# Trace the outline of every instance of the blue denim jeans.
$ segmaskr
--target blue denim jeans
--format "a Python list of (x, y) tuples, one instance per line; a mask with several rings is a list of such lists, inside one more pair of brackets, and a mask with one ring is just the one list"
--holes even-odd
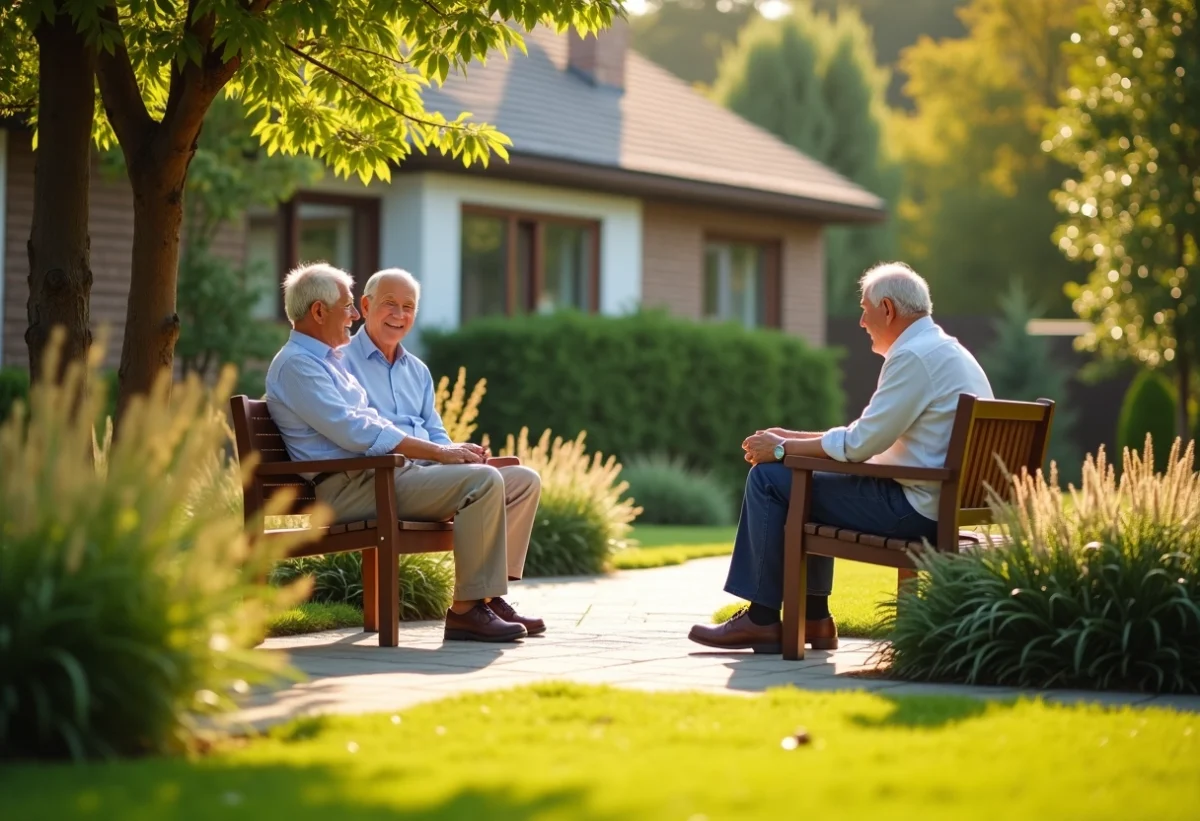
[[(784, 533), (794, 472), (780, 463), (764, 463), (753, 467), (748, 476), (725, 592), (767, 607), (778, 608), (782, 606), (784, 555)], [(858, 530), (886, 537), (935, 540), (937, 523), (917, 512), (907, 500), (900, 484), (891, 480), (816, 471), (812, 479), (810, 520), (815, 523)], [(821, 556), (808, 556), (808, 594), (828, 596), (832, 591), (833, 558)]]

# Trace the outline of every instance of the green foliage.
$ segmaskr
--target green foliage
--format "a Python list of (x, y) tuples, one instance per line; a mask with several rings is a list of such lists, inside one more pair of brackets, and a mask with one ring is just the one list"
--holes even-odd
[(735, 501), (725, 485), (717, 481), (709, 474), (691, 470), (682, 460), (660, 455), (645, 457), (636, 457), (626, 461), (621, 476), (629, 485), (626, 495), (644, 509), (638, 520), (640, 524), (663, 525), (693, 525), (726, 526), (732, 523)]
[(1071, 289), (1075, 311), (1095, 327), (1079, 341), (1082, 347), (1151, 367), (1173, 364), (1186, 372), (1196, 364), (1200, 328), (1197, 324), (1200, 268), (1200, 95), (1200, 17), (1195, 0), (1113, 1), (1082, 15), (1075, 43), (1064, 47), (1070, 63), (1070, 87), (1048, 129), (1044, 147), (1073, 170), (1054, 198), (1064, 218), (1054, 237), (1065, 254), (1092, 269), (1087, 282)]
[(823, 429), (839, 422), (843, 410), (834, 351), (814, 349), (799, 338), (770, 331), (751, 331), (732, 324), (699, 323), (650, 311), (623, 317), (587, 316), (567, 312), (553, 315), (479, 320), (451, 333), (428, 331), (423, 335), (429, 365), (435, 375), (452, 374), (463, 364), (473, 376), (486, 378), (490, 391), (478, 417), (479, 430), (494, 438), (519, 428), (550, 429), (569, 435), (586, 430), (590, 448), (619, 457), (657, 451), (682, 458), (698, 469), (713, 472), (722, 483), (741, 489), (747, 470), (737, 443), (755, 430), (778, 424), (797, 429)]
[[(166, 380), (160, 380), (154, 393), (133, 403), (122, 424), (128, 434), (93, 453), (93, 420), (103, 405), (103, 387), (92, 371), (87, 398), (83, 398), (84, 370), (75, 363), (62, 386), (43, 381), (32, 390), (30, 416), (18, 411), (0, 428), (0, 674), (0, 758), (121, 756), (172, 751), (189, 746), (200, 731), (199, 716), (232, 706), (231, 696), (279, 671), (277, 659), (251, 650), (262, 638), (266, 619), (277, 608), (289, 606), (302, 589), (271, 590), (253, 581), (279, 553), (301, 543), (303, 536), (272, 545), (246, 537), (240, 516), (218, 502), (209, 479), (225, 431), (219, 406), (228, 378), (211, 403), (200, 383), (191, 379), (168, 400)], [(62, 336), (59, 328), (45, 367), (53, 373)]]
[(1155, 475), (1149, 442), (1143, 455), (1127, 450), (1120, 485), (1103, 455), (1087, 458), (1082, 487), (1067, 507), (1058, 485), (1028, 476), (1017, 482), (1014, 504), (990, 501), (1012, 545), (959, 556), (927, 552), (918, 559), (922, 572), (916, 591), (903, 591), (886, 658), (898, 677), (1028, 687), (1072, 687), (1168, 693), (1200, 693), (1200, 527), (1200, 474), (1194, 473), (1191, 445), (1181, 458), (1177, 445), (1171, 449), (1167, 473)]
[(327, 603), (305, 602), (271, 617), (267, 625), (267, 635), (273, 637), (298, 635), (349, 627), (362, 626), (363, 614), (361, 609), (345, 603)]
[[(885, 92), (889, 75), (876, 64), (870, 32), (856, 11), (843, 9), (835, 19), (813, 13), (808, 5), (799, 5), (783, 20), (752, 19), (739, 34), (736, 47), (726, 52), (720, 64), (712, 96), (723, 105), (889, 202), (899, 196), (900, 172), (884, 152)], [(894, 255), (895, 238), (890, 225), (826, 230), (827, 305), (832, 314), (847, 315), (858, 312), (857, 280), (865, 269)]]
[(28, 403), (30, 383), (28, 371), (22, 368), (10, 367), (2, 367), (0, 371), (0, 422), (7, 420), (16, 402)]
[(1015, 280), (1001, 302), (1002, 318), (996, 321), (997, 338), (991, 347), (980, 354), (980, 361), (987, 374), (994, 393), (998, 398), (1025, 401), (1049, 398), (1056, 403), (1047, 459), (1057, 463), (1060, 479), (1076, 482), (1083, 456), (1082, 449), (1072, 441), (1072, 430), (1077, 413), (1067, 402), (1069, 374), (1053, 358), (1048, 338), (1029, 335), (1027, 323), (1041, 315), (1040, 309), (1030, 303), (1027, 293), (1019, 280)]
[(1154, 467), (1160, 471), (1166, 469), (1166, 445), (1174, 440), (1174, 417), (1176, 398), (1171, 385), (1161, 374), (1153, 371), (1142, 371), (1132, 382), (1125, 395), (1118, 420), (1117, 446), (1123, 453), (1125, 449), (1137, 450), (1146, 440), (1148, 435), (1158, 446), (1158, 459)]
[[(290, 585), (301, 579), (312, 577), (311, 603), (326, 604), (343, 604), (358, 608), (360, 624), (363, 600), (361, 552), (345, 552), (284, 560), (275, 566), (271, 574), (271, 582), (278, 585)], [(448, 554), (408, 554), (400, 556), (399, 570), (400, 588), (400, 620), (407, 621), (438, 619), (443, 617), (452, 600), (454, 581), (453, 564)]]
[[(606, 27), (619, 7), (608, 0), (453, 0), (435, 3), (412, 0), (382, 4), (365, 0), (344, 0), (334, 3), (279, 3), (208, 0), (197, 14), (194, 2), (121, 0), (109, 5), (89, 0), (30, 0), (0, 14), (0, 56), (11, 60), (0, 75), (0, 114), (25, 113), (36, 98), (36, 49), (32, 34), (39, 21), (61, 6), (102, 54), (97, 73), (108, 98), (96, 112), (97, 140), (105, 148), (114, 140), (113, 124), (123, 133), (122, 141), (135, 138), (107, 116), (143, 108), (147, 120), (172, 124), (176, 110), (198, 101), (204, 105), (221, 91), (242, 103), (254, 123), (253, 134), (270, 153), (317, 156), (340, 175), (390, 179), (390, 163), (431, 147), (465, 161), (486, 163), (493, 152), (506, 159), (509, 140), (490, 125), (472, 122), (469, 115), (424, 110), (421, 89), (492, 53), (525, 48), (517, 26), (528, 30), (539, 24), (590, 31)], [(129, 100), (130, 82), (139, 93)]]
[(601, 509), (578, 495), (543, 498), (539, 506), (531, 538), (524, 571), (525, 577), (588, 575), (601, 574), (607, 567), (610, 554), (614, 546), (609, 537), (610, 529)]
[(915, 114), (895, 118), (888, 135), (905, 168), (904, 194), (899, 209), (902, 256), (929, 280), (937, 308), (941, 313), (975, 314), (998, 301), (1013, 278), (1021, 281), (1034, 299), (1058, 317), (1070, 310), (1062, 287), (1083, 274), (1079, 266), (1063, 258), (1048, 240), (1058, 219), (1049, 194), (1063, 179), (1067, 169), (1041, 149), (1043, 124), (1066, 84), (1066, 66), (1058, 49), (1073, 29), (1079, 8), (1092, 5), (1095, 0), (973, 0), (960, 13), (969, 33), (963, 38), (920, 41), (903, 53), (899, 68), (910, 77), (905, 90), (915, 104)]

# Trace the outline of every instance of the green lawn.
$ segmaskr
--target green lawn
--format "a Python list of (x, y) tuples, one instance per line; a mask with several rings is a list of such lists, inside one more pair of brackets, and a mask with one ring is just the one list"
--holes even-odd
[(347, 603), (327, 603), (305, 602), (270, 619), (268, 625), (267, 634), (272, 637), (294, 635), (362, 625), (363, 617), (361, 609)]
[(731, 552), (737, 527), (682, 526), (657, 525), (638, 525), (633, 528), (630, 538), (638, 543), (641, 548), (653, 548), (720, 543), (726, 544)]
[[(517, 690), (468, 695), (390, 715), (306, 719), (276, 730), (268, 738), (224, 747), (195, 761), (152, 759), (103, 765), (10, 767), (0, 773), (5, 817), (25, 821), (92, 819), (135, 821), (280, 818), (295, 821), (341, 819), (580, 819), (584, 821), (819, 818), (875, 821), (880, 818), (965, 819), (1037, 818), (1194, 820), (1200, 801), (1200, 716), (1155, 709), (1050, 706), (1039, 702), (989, 703), (968, 699), (837, 694), (776, 690), (756, 699), (704, 694), (643, 693), (549, 683)], [(806, 743), (791, 743), (802, 727)]]

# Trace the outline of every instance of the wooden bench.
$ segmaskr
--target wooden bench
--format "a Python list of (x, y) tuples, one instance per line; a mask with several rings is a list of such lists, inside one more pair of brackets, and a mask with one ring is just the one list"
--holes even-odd
[[(335, 524), (321, 529), (320, 538), (288, 553), (294, 557), (353, 551), (362, 551), (362, 568), (364, 632), (378, 632), (380, 646), (392, 647), (398, 645), (399, 621), (399, 590), (398, 567), (400, 554), (450, 551), (453, 546), (453, 522), (402, 521), (397, 519), (393, 480), (395, 471), (407, 462), (404, 456), (394, 455), (300, 462), (291, 461), (279, 431), (269, 413), (265, 402), (238, 395), (230, 398), (239, 461), (244, 462), (257, 453), (259, 462), (243, 488), (245, 522), (264, 539), (279, 538), (295, 532), (288, 530), (267, 530), (260, 514), (267, 500), (285, 489), (298, 493), (288, 513), (305, 514), (316, 504), (314, 484), (299, 474), (374, 470), (377, 518)], [(488, 460), (496, 468), (520, 463), (517, 457), (499, 457)]]
[[(1054, 402), (1043, 399), (1033, 403), (982, 399), (965, 394), (960, 397), (944, 467), (929, 469), (861, 463), (847, 463), (820, 458), (786, 456), (783, 463), (794, 470), (785, 535), (783, 628), (783, 657), (790, 660), (803, 659), (808, 555), (820, 555), (898, 568), (898, 587), (916, 576), (913, 553), (928, 549), (955, 554), (990, 540), (985, 535), (959, 529), (993, 523), (992, 511), (987, 504), (987, 486), (1002, 493), (1008, 486), (1001, 464), (1015, 475), (1024, 469), (1032, 474), (1043, 465), (1054, 411)], [(885, 538), (877, 535), (810, 522), (812, 472), (827, 472), (883, 478), (925, 480), (941, 483), (936, 544)]]

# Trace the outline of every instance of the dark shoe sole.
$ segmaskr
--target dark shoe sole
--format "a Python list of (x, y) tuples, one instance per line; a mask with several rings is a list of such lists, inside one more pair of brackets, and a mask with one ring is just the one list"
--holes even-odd
[(526, 628), (528, 636), (533, 636), (540, 635), (546, 632), (546, 627), (544, 624), (543, 626), (536, 628), (531, 629), (527, 627)]
[(689, 639), (694, 642), (701, 645), (721, 650), (751, 650), (757, 654), (772, 654), (777, 655), (781, 654), (782, 650), (781, 644), (752, 644), (748, 643), (724, 644), (708, 641), (695, 635), (689, 634)]
[(507, 642), (513, 642), (525, 638), (528, 634), (524, 627), (520, 632), (516, 632), (504, 634), (483, 634), (472, 631), (459, 629), (447, 629), (444, 633), (444, 641)]
[(831, 638), (826, 638), (810, 639), (805, 642), (814, 650), (829, 651), (833, 651), (838, 649), (839, 642), (836, 636)]

